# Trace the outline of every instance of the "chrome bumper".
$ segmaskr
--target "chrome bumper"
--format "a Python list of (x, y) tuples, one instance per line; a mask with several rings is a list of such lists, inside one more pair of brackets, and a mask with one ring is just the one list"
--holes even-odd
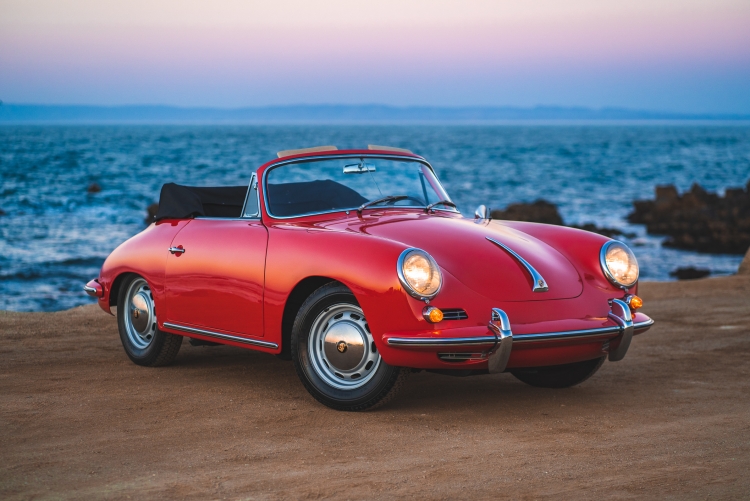
[(492, 346), (482, 352), (482, 357), (487, 359), (490, 373), (503, 372), (506, 368), (513, 344), (590, 338), (612, 334), (621, 334), (622, 338), (617, 348), (609, 352), (609, 361), (618, 361), (624, 358), (634, 334), (648, 329), (655, 323), (652, 319), (642, 322), (634, 323), (628, 304), (621, 300), (611, 299), (611, 311), (607, 316), (618, 325), (591, 329), (514, 335), (507, 314), (501, 309), (493, 308), (488, 326), (493, 335), (457, 338), (403, 338), (395, 337), (387, 339), (388, 346), (413, 347), (453, 347)]

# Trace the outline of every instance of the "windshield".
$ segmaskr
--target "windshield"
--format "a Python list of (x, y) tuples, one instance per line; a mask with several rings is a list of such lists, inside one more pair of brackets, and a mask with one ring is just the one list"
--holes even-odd
[[(372, 208), (397, 207), (423, 207), (436, 202), (450, 199), (429, 167), (418, 161), (365, 157), (350, 157), (298, 162), (270, 168), (266, 178), (266, 198), (270, 215), (278, 217), (291, 217), (317, 213), (356, 209), (362, 205), (388, 196), (397, 197), (368, 207)], [(436, 206), (438, 210), (455, 210), (445, 206)]]

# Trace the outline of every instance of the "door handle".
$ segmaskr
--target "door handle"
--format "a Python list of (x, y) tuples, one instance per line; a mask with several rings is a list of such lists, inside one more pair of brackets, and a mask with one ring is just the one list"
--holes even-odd
[(171, 247), (168, 249), (171, 254), (181, 254), (186, 252), (186, 249), (185, 249), (181, 247)]

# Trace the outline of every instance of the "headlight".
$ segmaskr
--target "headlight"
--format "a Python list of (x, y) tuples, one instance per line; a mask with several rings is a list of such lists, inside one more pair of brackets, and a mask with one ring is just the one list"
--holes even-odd
[(433, 298), (439, 291), (442, 283), (442, 277), (438, 266), (434, 259), (427, 253), (419, 249), (412, 248), (403, 251), (399, 257), (397, 265), (397, 270), (400, 281), (410, 295), (421, 300)]
[(614, 240), (604, 243), (600, 253), (600, 262), (604, 273), (608, 280), (617, 286), (629, 288), (637, 282), (639, 275), (639, 267), (635, 255), (624, 243)]

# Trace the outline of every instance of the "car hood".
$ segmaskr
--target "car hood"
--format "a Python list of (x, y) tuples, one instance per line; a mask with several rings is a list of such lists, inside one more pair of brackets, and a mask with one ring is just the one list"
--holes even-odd
[[(476, 223), (472, 220), (457, 217), (408, 213), (390, 214), (384, 211), (360, 218), (334, 222), (324, 225), (332, 229), (355, 231), (400, 242), (411, 247), (417, 247), (430, 253), (441, 267), (470, 288), (496, 301), (533, 301), (572, 298), (581, 294), (583, 285), (578, 271), (562, 254), (543, 241), (523, 232), (505, 225), (500, 221)], [(545, 280), (549, 288), (548, 292), (533, 292), (531, 275), (521, 263), (507, 251), (490, 241), (488, 237), (505, 245), (526, 260)]]

